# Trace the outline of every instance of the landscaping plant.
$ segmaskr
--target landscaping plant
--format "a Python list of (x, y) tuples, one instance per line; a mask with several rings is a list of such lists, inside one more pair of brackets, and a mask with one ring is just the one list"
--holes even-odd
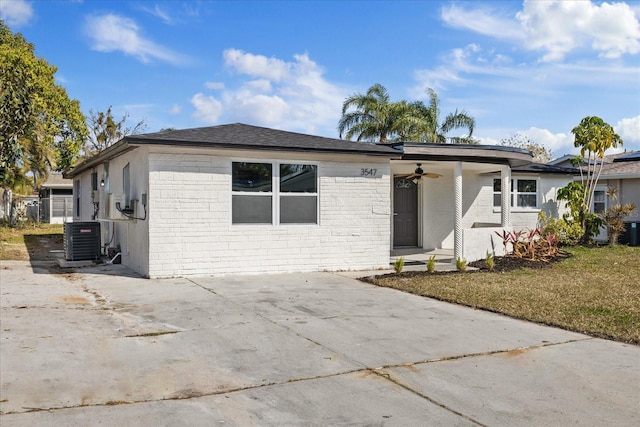
[[(505, 254), (516, 257), (536, 261), (546, 261), (558, 255), (559, 249), (559, 240), (556, 234), (551, 233), (543, 234), (540, 228), (536, 228), (528, 231), (522, 230), (495, 232), (498, 236), (502, 238), (505, 249)], [(510, 246), (511, 250), (507, 251)]]
[(435, 271), (435, 255), (433, 255), (428, 258), (426, 265), (426, 267), (428, 272), (431, 273)]
[(624, 233), (625, 229), (625, 225), (623, 219), (635, 211), (636, 207), (634, 204), (628, 203), (628, 204), (612, 206), (603, 213), (603, 220), (606, 225), (608, 234), (609, 243), (612, 245), (616, 245), (620, 234)]
[(494, 256), (491, 252), (487, 251), (486, 257), (485, 259), (485, 263), (489, 271), (493, 271), (495, 266), (495, 261)]
[(542, 210), (538, 215), (538, 221), (541, 229), (541, 233), (543, 237), (554, 233), (558, 239), (560, 246), (573, 246), (579, 243), (580, 240), (583, 235), (583, 231), (579, 222), (569, 221), (563, 218), (558, 218), (548, 217)]
[(467, 265), (467, 261), (464, 259), (460, 257), (459, 256), (456, 260), (456, 267), (458, 271), (466, 271)]
[(393, 266), (395, 272), (397, 273), (401, 273), (404, 267), (405, 259), (402, 257), (395, 259)]

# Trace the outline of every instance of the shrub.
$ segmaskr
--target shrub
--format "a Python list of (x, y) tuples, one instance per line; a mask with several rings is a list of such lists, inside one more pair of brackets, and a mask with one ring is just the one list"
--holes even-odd
[(397, 273), (401, 273), (404, 267), (405, 259), (402, 257), (395, 259), (393, 266), (395, 272)]
[(541, 211), (538, 216), (538, 220), (541, 228), (541, 235), (544, 237), (551, 234), (556, 235), (559, 241), (559, 245), (564, 246), (573, 246), (579, 243), (584, 233), (583, 229), (578, 222), (562, 218), (547, 217), (545, 213)]
[(466, 271), (467, 266), (467, 262), (466, 260), (461, 258), (462, 257), (458, 257), (456, 260), (456, 267), (458, 271)]
[[(498, 232), (495, 233), (502, 238), (505, 249), (505, 254), (509, 254), (515, 257), (537, 261), (546, 261), (550, 258), (555, 257), (559, 251), (558, 247), (559, 243), (557, 235), (549, 233), (544, 236), (540, 228), (531, 230), (509, 231), (503, 230), (502, 234)], [(512, 249), (510, 253), (506, 251), (510, 243)]]
[(628, 203), (628, 204), (612, 206), (603, 213), (603, 220), (607, 227), (609, 242), (612, 245), (617, 244), (619, 235), (625, 232), (625, 225), (623, 221), (625, 217), (630, 215), (635, 211), (636, 207), (634, 204)]

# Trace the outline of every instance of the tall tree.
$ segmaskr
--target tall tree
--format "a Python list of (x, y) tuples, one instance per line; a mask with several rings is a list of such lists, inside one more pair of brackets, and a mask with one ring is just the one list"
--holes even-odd
[(517, 133), (512, 136), (501, 140), (499, 145), (519, 148), (528, 150), (533, 153), (533, 161), (537, 163), (548, 163), (552, 158), (552, 151), (543, 145), (535, 142), (520, 133)]
[(587, 116), (581, 120), (580, 124), (572, 129), (574, 136), (574, 146), (580, 149), (580, 154), (581, 158), (586, 159), (586, 167), (580, 168), (581, 180), (584, 190), (583, 200), (585, 212), (588, 212), (591, 206), (596, 187), (604, 164), (604, 160), (605, 152), (611, 148), (617, 148), (619, 145), (623, 145), (623, 141), (610, 125), (597, 116)]
[[(435, 91), (431, 88), (426, 88), (430, 99), (425, 111), (426, 118), (429, 128), (424, 137), (424, 142), (433, 142), (446, 143), (448, 138), (454, 143), (460, 143), (475, 144), (477, 143), (472, 137), (473, 132), (475, 125), (475, 119), (467, 114), (464, 110), (459, 112), (457, 109), (453, 113), (449, 113), (440, 123), (440, 101)], [(465, 129), (469, 132), (467, 136), (459, 137), (446, 137), (453, 129)]]
[(46, 60), (36, 57), (33, 45), (27, 42), (20, 33), (14, 33), (0, 20), (0, 185), (5, 189), (14, 189), (23, 184), (27, 175), (33, 177), (34, 185), (45, 179), (50, 170), (64, 170), (72, 165), (88, 133), (86, 123), (77, 100), (69, 99), (65, 89), (55, 83), (55, 75), (57, 68), (48, 64)]
[(447, 142), (447, 133), (456, 128), (464, 128), (469, 130), (468, 136), (448, 138), (450, 141), (458, 143), (476, 143), (471, 136), (476, 122), (463, 111), (449, 114), (440, 124), (440, 113), (438, 97), (432, 89), (428, 89), (430, 99), (428, 105), (421, 101), (410, 102), (403, 100), (391, 103), (386, 88), (378, 83), (369, 88), (366, 94), (356, 94), (349, 97), (343, 102), (342, 115), (338, 125), (340, 136), (349, 139), (355, 138), (359, 141), (386, 142), (393, 141), (432, 142)]
[(390, 136), (392, 136), (394, 120), (393, 105), (390, 101), (388, 93), (385, 87), (379, 84), (375, 84), (368, 89), (367, 93), (363, 95), (358, 93), (346, 98), (343, 103), (342, 114), (338, 127), (340, 138), (344, 137), (349, 140), (355, 137), (357, 141), (383, 142), (387, 142)]
[(126, 114), (118, 121), (114, 118), (111, 105), (106, 112), (96, 112), (90, 110), (88, 122), (90, 130), (90, 134), (88, 143), (85, 149), (87, 155), (91, 155), (103, 150), (114, 144), (125, 136), (130, 135), (137, 134), (143, 131), (147, 127), (143, 119), (131, 127), (127, 126), (128, 114)]

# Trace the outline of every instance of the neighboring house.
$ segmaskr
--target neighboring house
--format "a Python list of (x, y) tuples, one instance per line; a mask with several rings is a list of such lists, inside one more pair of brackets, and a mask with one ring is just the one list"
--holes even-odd
[[(637, 208), (632, 214), (624, 219), (627, 231), (619, 239), (620, 243), (639, 245), (640, 235), (640, 150), (630, 152), (623, 152), (605, 156), (603, 160), (602, 169), (594, 194), (591, 210), (596, 213), (604, 213), (609, 207), (619, 204), (635, 204)], [(565, 156), (550, 163), (560, 166), (570, 165), (572, 156)], [(603, 228), (595, 240), (606, 241), (608, 237), (606, 230)], [(615, 198), (608, 194), (608, 189), (613, 189), (615, 193)], [(574, 180), (581, 181), (580, 175), (576, 174)], [(600, 170), (599, 163), (595, 170)]]
[(388, 268), (390, 252), (396, 248), (449, 249), (453, 255), (470, 261), (486, 257), (487, 250), (502, 254), (502, 243), (493, 231), (536, 226), (538, 211), (545, 210), (557, 217), (563, 210), (555, 203), (555, 192), (572, 178), (559, 170), (519, 169), (532, 163), (530, 151), (507, 147), (446, 144), (376, 144), (353, 142), (238, 124), (216, 126), (128, 136), (64, 175), (73, 180), (74, 221), (101, 221), (103, 247), (119, 248), (123, 264), (148, 277), (335, 270), (360, 270)]
[[(630, 203), (636, 206), (634, 212), (623, 220), (626, 224), (626, 232), (620, 236), (619, 242), (625, 244), (640, 245), (640, 151), (620, 154), (604, 165), (597, 185), (592, 208), (594, 212), (600, 213), (617, 204), (621, 205)], [(607, 233), (604, 229), (596, 239), (600, 240), (607, 240)], [(615, 199), (608, 194), (608, 189), (613, 189), (616, 195)]]
[(61, 173), (52, 172), (39, 189), (39, 211), (40, 221), (46, 223), (61, 223), (68, 222), (73, 220), (73, 180), (64, 178)]

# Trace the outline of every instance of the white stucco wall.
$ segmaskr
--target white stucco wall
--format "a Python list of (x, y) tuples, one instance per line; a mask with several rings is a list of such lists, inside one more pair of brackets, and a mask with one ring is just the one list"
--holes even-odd
[[(281, 153), (277, 158), (265, 159), (264, 153), (256, 152), (235, 153), (233, 158), (224, 152), (215, 153), (193, 150), (187, 153), (167, 152), (152, 152), (149, 156), (149, 269), (144, 273), (151, 277), (335, 270), (354, 270), (383, 268), (388, 266), (390, 242), (390, 193), (389, 162), (386, 158), (352, 157), (340, 162), (332, 159), (338, 156)], [(231, 161), (252, 161), (285, 161), (317, 164), (319, 180), (319, 225), (240, 225), (231, 223)], [(374, 168), (378, 170), (376, 178), (360, 176), (361, 168)]]

